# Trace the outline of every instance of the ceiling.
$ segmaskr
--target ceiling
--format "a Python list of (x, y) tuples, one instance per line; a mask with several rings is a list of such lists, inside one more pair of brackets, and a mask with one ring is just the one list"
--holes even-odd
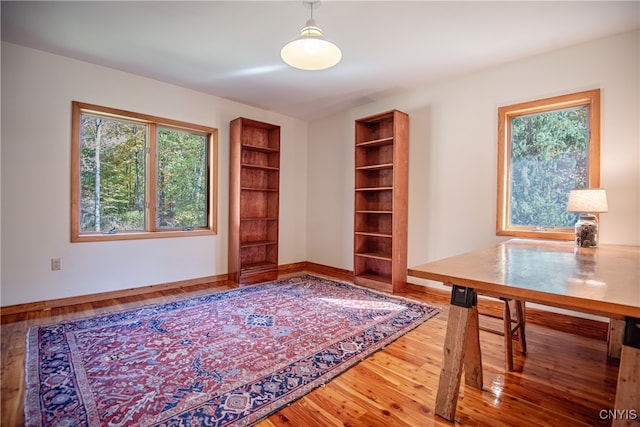
[(448, 77), (472, 72), (506, 62), (640, 27), (640, 1), (542, 1), (538, 2), (508, 1), (325, 1), (314, 9), (314, 17), (328, 39), (340, 46), (344, 58), (335, 68), (322, 71), (303, 71), (287, 67), (279, 57), (280, 48), (297, 35), (312, 11), (301, 1), (42, 1), (1, 1), (1, 40), (140, 75), (306, 120), (313, 120), (411, 88)]

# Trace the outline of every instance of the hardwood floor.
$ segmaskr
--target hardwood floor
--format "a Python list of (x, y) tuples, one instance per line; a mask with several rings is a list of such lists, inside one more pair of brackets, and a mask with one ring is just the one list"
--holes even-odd
[[(613, 408), (619, 361), (607, 358), (606, 341), (551, 329), (531, 323), (527, 324), (527, 356), (514, 351), (515, 372), (505, 372), (502, 337), (481, 331), (484, 384), (482, 391), (462, 385), (455, 424), (434, 415), (434, 400), (440, 370), (448, 310), (446, 301), (419, 292), (408, 292), (406, 296), (429, 302), (442, 308), (443, 312), (331, 381), (257, 424), (258, 427), (291, 426), (429, 426), (435, 425), (520, 426), (568, 426), (609, 426), (611, 421), (600, 419), (600, 411)], [(26, 332), (30, 326), (133, 308), (142, 305), (164, 302), (229, 289), (224, 285), (199, 285), (186, 288), (163, 290), (142, 296), (133, 296), (42, 311), (3, 316), (1, 330), (1, 426), (23, 426), (25, 342)]]

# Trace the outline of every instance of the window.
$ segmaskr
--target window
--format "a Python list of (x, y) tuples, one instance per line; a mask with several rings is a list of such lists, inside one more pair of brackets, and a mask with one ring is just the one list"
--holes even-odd
[(216, 233), (216, 191), (215, 172), (217, 168), (217, 130), (208, 127), (77, 102), (72, 103), (72, 151), (71, 240), (75, 242), (185, 236)]
[(546, 238), (568, 240), (573, 239), (573, 228), (578, 215), (566, 212), (569, 190), (576, 188), (591, 188), (599, 186), (600, 153), (599, 143), (600, 133), (600, 90), (582, 92), (498, 108), (498, 172), (497, 235)]

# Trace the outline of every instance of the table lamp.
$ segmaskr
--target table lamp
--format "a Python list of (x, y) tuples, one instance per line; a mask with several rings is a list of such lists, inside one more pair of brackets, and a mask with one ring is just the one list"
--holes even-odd
[(599, 213), (608, 212), (608, 207), (606, 193), (605, 189), (594, 188), (592, 189), (576, 189), (570, 191), (567, 208), (567, 212), (572, 212), (581, 213), (575, 227), (575, 238), (576, 246), (581, 247), (597, 247), (598, 237), (598, 224), (597, 219), (594, 213)]

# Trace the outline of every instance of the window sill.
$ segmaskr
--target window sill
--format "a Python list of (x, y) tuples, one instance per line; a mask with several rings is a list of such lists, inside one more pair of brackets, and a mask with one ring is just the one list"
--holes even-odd
[(525, 230), (518, 230), (508, 229), (506, 230), (497, 230), (495, 235), (501, 236), (505, 236), (525, 238), (545, 239), (554, 240), (564, 240), (569, 241), (574, 239), (574, 231), (572, 230), (555, 229), (543, 230), (533, 230), (529, 229)]
[(123, 231), (112, 234), (94, 233), (88, 233), (71, 236), (71, 241), (76, 243), (83, 242), (113, 241), (126, 240), (152, 239), (157, 238), (187, 237), (213, 235), (217, 234), (215, 230), (207, 229), (195, 229), (191, 230), (178, 230), (147, 232), (133, 232)]

